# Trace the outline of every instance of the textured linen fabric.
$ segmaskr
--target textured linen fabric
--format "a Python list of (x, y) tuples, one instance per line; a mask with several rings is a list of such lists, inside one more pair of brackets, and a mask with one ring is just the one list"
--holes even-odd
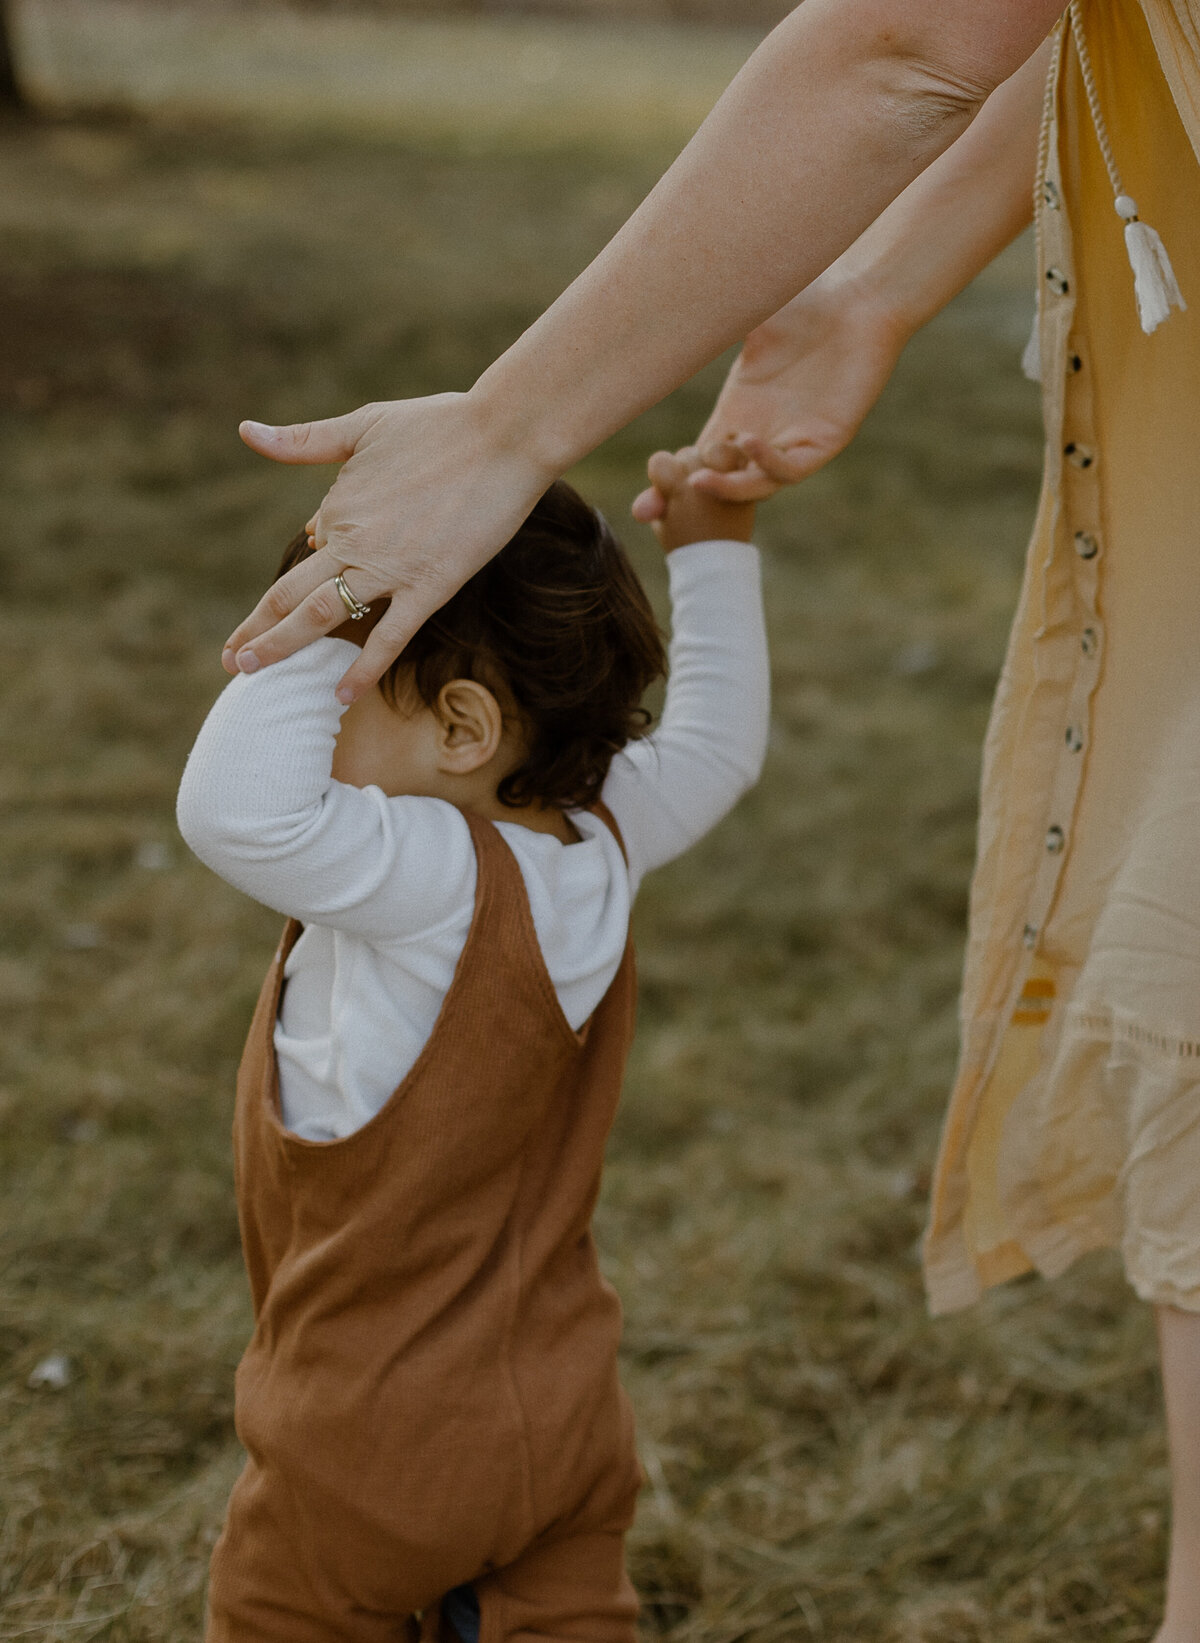
[(1048, 159), (1038, 188), (1039, 304), (1046, 443), (1045, 479), (1020, 603), (985, 750), (979, 857), (973, 889), (963, 1006), (963, 1049), (939, 1158), (924, 1258), (934, 1311), (967, 1305), (986, 1287), (1033, 1268), (1053, 1276), (1090, 1248), (1119, 1247), (1134, 1289), (1149, 1301), (1200, 1311), (1200, 164), (1200, 7), (1189, 0), (1085, 0), (1081, 11), (1100, 102), (1124, 188), (1165, 242), (1190, 311), (1174, 314), (1150, 337), (1140, 330), (1125, 246), (1069, 31), (1059, 29)]
[[(452, 980), (474, 911), (476, 856), (466, 819), (453, 805), (429, 797), (392, 796), (335, 782), (330, 771), (342, 709), (333, 691), (356, 649), (344, 640), (324, 639), (272, 667), (231, 681), (209, 713), (187, 764), (177, 804), (180, 830), (195, 853), (230, 883), (306, 926), (290, 953), (283, 1004), (275, 1031), (284, 1119), (288, 1127), (316, 1142), (349, 1134), (376, 1113), (422, 1050)], [(673, 617), (669, 683), (662, 718), (653, 733), (616, 754), (601, 794), (621, 829), (628, 861), (603, 821), (585, 812), (574, 818), (581, 840), (570, 845), (516, 823), (496, 823), (519, 863), (547, 968), (568, 1023), (578, 1029), (599, 1003), (621, 962), (633, 899), (643, 875), (684, 851), (715, 824), (757, 777), (766, 748), (769, 678), (757, 549), (738, 542), (705, 542), (678, 549), (668, 557)]]

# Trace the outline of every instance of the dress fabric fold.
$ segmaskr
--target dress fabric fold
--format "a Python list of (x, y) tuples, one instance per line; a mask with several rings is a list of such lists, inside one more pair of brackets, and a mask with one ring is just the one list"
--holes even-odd
[(1059, 28), (1052, 75), (1049, 140), (1037, 191), (1039, 333), (1046, 441), (1044, 481), (1019, 604), (985, 747), (978, 861), (972, 889), (960, 1064), (943, 1134), (925, 1248), (926, 1283), (934, 1312), (966, 1306), (990, 1286), (1033, 1269), (1052, 1276), (1095, 1247), (1119, 1248), (1132, 1286), (1147, 1301), (1200, 1310), (1200, 545), (1200, 0), (1082, 0), (1080, 11), (1103, 115), (1126, 187), (1164, 238), (1188, 309), (1143, 334), (1122, 230), (1091, 117), (1071, 29)]

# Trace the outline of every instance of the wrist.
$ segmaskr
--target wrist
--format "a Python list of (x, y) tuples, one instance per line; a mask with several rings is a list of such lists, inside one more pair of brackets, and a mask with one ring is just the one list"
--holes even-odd
[(906, 291), (895, 271), (864, 260), (854, 254), (860, 249), (854, 245), (766, 325), (792, 321), (791, 309), (803, 310), (802, 323), (825, 331), (842, 325), (857, 336), (870, 335), (898, 357), (915, 332), (932, 316), (921, 309), (914, 292)]
[(855, 323), (890, 341), (898, 356), (912, 336), (942, 309), (953, 291), (947, 290), (943, 272), (945, 259), (939, 248), (889, 230), (889, 212), (841, 255), (814, 283), (822, 300), (854, 316)]
[(465, 403), (492, 455), (502, 461), (514, 461), (528, 472), (535, 499), (584, 454), (563, 432), (563, 420), (548, 410), (546, 399), (513, 380), (507, 354), (492, 364), (465, 395)]
[(728, 503), (685, 486), (686, 496), (671, 498), (666, 515), (655, 528), (659, 543), (668, 559), (675, 552), (700, 543), (716, 541), (751, 543), (756, 513), (755, 503)]

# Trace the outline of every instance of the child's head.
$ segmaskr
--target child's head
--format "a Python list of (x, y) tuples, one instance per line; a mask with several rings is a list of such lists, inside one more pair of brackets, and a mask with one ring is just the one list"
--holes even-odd
[[(494, 795), (506, 808), (541, 807), (562, 811), (586, 807), (598, 798), (614, 752), (645, 731), (649, 718), (640, 703), (647, 687), (666, 670), (663, 646), (648, 600), (623, 549), (599, 514), (562, 481), (552, 485), (508, 544), (421, 627), (379, 684), (387, 719), (374, 692), (356, 702), (343, 718), (344, 763), (349, 764), (351, 740), (356, 746), (352, 769), (334, 774), (361, 785), (375, 780), (388, 791), (429, 791), (418, 776), (389, 783), (371, 772), (374, 743), (409, 733), (390, 722), (396, 715), (424, 739), (417, 751), (427, 766), (432, 757), (453, 776), (486, 770), (495, 776)], [(310, 551), (303, 534), (287, 550), (280, 575)]]

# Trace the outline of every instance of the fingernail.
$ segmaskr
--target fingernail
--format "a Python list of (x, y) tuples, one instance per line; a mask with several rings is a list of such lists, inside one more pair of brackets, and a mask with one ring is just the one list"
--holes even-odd
[(356, 698), (356, 693), (351, 687), (345, 686), (339, 686), (335, 692), (336, 698), (342, 705), (347, 706), (352, 705)]
[(260, 660), (253, 651), (243, 650), (237, 653), (236, 662), (240, 672), (248, 674), (256, 672), (261, 666)]
[(257, 435), (265, 437), (273, 437), (278, 431), (276, 427), (251, 420), (247, 420), (243, 423), (243, 427)]

